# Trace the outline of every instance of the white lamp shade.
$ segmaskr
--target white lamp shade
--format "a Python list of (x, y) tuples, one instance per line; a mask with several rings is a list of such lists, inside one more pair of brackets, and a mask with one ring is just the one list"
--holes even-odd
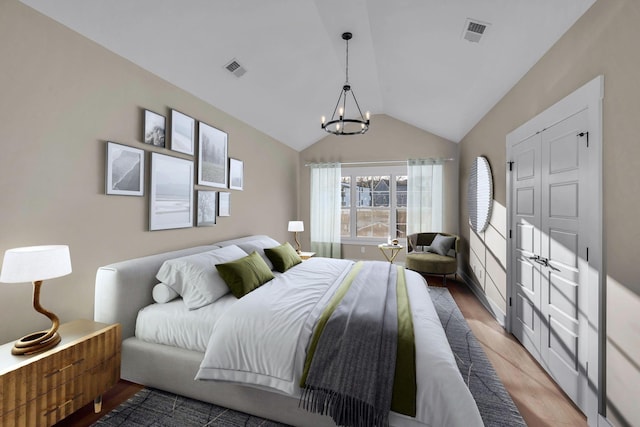
[(67, 275), (72, 272), (69, 248), (67, 245), (49, 245), (45, 246), (36, 246), (11, 249), (5, 252), (2, 268), (0, 272), (0, 282), (13, 283), (29, 282), (50, 279)]
[(288, 231), (291, 232), (300, 232), (304, 231), (304, 226), (303, 221), (289, 221), (288, 226)]

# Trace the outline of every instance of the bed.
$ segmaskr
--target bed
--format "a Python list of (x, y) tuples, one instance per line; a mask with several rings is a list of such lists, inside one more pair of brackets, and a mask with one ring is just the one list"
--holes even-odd
[[(268, 263), (263, 250), (279, 243), (267, 236), (256, 235), (119, 262), (99, 268), (96, 276), (95, 321), (121, 324), (123, 341), (121, 377), (126, 380), (285, 423), (300, 426), (334, 426), (334, 421), (330, 417), (306, 411), (300, 405), (301, 390), (299, 382), (308, 342), (321, 306), (328, 300), (354, 265), (354, 261), (313, 258), (295, 265), (282, 273), (275, 271), (271, 280), (239, 299), (228, 293), (224, 295), (194, 295), (183, 289), (185, 295), (168, 295), (162, 303), (154, 302), (160, 271), (173, 261), (225, 252), (227, 259), (248, 255), (255, 251)], [(482, 426), (480, 415), (473, 399), (461, 376), (430, 298), (424, 279), (417, 273), (406, 270), (404, 274), (412, 314), (416, 348), (417, 412), (415, 418), (391, 411), (388, 423), (393, 426)], [(236, 365), (251, 357), (229, 355), (224, 345), (238, 335), (249, 335), (248, 342), (259, 342), (270, 330), (264, 312), (277, 303), (301, 322), (288, 321), (284, 338), (295, 335), (300, 337), (272, 347), (276, 354), (253, 362), (256, 372), (246, 373), (248, 369)], [(231, 324), (249, 323), (249, 329), (245, 333), (228, 332)], [(291, 301), (291, 290), (297, 286), (304, 288), (304, 298)], [(272, 340), (262, 340), (262, 353)], [(261, 313), (253, 318), (243, 313)], [(264, 331), (259, 331), (260, 324), (266, 324)], [(278, 268), (269, 262), (269, 268)]]

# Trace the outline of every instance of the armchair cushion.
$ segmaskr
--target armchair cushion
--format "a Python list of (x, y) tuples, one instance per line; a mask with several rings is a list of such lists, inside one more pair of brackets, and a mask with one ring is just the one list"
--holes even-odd
[(430, 274), (454, 274), (457, 270), (457, 259), (453, 257), (439, 255), (434, 253), (424, 252), (413, 252), (406, 255), (405, 265), (407, 269)]
[(449, 252), (455, 243), (456, 237), (454, 236), (444, 236), (438, 233), (434, 238), (429, 248), (430, 248), (429, 252), (434, 252), (440, 255), (446, 256)]

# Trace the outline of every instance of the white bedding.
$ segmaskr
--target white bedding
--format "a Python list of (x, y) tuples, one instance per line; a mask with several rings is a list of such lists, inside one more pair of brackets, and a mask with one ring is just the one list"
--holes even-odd
[(167, 303), (160, 304), (156, 303), (145, 307), (138, 312), (135, 333), (136, 337), (144, 341), (197, 351), (204, 353), (212, 331), (216, 323), (233, 303), (239, 300), (232, 295), (227, 294), (213, 303), (195, 310), (189, 310), (181, 298), (176, 299)]
[[(300, 396), (299, 381), (308, 343), (315, 323), (337, 287), (353, 265), (352, 261), (312, 257), (237, 301), (215, 324), (196, 379), (229, 381), (273, 389), (295, 396)], [(476, 405), (459, 371), (423, 279), (418, 273), (406, 271), (407, 285), (412, 311), (416, 346), (417, 414), (415, 418), (391, 412), (390, 425), (465, 426), (479, 426), (483, 425)]]

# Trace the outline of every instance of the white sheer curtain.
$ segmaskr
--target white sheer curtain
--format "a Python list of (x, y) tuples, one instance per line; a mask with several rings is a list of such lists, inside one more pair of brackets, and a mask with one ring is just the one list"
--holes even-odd
[(340, 227), (341, 203), (341, 163), (310, 164), (311, 172), (311, 189), (310, 224), (311, 248), (318, 256), (336, 258), (341, 258), (341, 247), (340, 242), (341, 238)]
[(408, 163), (407, 192), (407, 235), (422, 232), (435, 232), (442, 231), (443, 223), (443, 161), (435, 159), (409, 159)]

